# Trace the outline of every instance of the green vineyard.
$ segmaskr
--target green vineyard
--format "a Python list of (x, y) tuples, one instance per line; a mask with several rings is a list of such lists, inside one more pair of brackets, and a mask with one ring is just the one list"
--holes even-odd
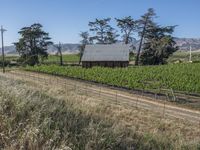
[(64, 67), (53, 65), (48, 66), (46, 65), (31, 67), (27, 67), (26, 70), (46, 73), (59, 75), (69, 77), (77, 78), (100, 83), (107, 84), (120, 87), (124, 87), (132, 89), (142, 89), (146, 90), (161, 89), (172, 89), (177, 91), (181, 91), (189, 93), (200, 93), (200, 66), (199, 62), (194, 64), (175, 64), (160, 66), (143, 66), (139, 67), (119, 68), (104, 68), (96, 67), (89, 69), (84, 69), (80, 67)]

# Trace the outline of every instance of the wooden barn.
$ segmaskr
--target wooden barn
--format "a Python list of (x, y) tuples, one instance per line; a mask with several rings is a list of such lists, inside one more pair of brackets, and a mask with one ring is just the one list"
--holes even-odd
[(129, 54), (131, 47), (130, 45), (122, 44), (112, 44), (106, 45), (100, 44), (97, 44), (93, 45), (86, 45), (81, 61), (82, 61), (82, 67), (89, 68), (94, 67), (92, 66), (110, 67), (127, 67), (129, 63)]

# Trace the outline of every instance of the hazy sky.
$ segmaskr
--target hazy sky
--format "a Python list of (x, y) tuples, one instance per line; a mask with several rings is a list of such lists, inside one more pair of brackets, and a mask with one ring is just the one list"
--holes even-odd
[[(159, 18), (156, 19), (157, 22), (162, 25), (179, 25), (176, 30), (174, 35), (178, 37), (191, 37), (200, 38), (200, 0), (0, 0), (0, 25), (2, 25), (8, 30), (5, 34), (5, 45), (12, 45), (19, 37), (18, 33), (19, 29), (25, 26), (28, 26), (34, 23), (40, 23), (44, 26), (44, 30), (50, 33), (51, 38), (56, 44), (59, 40), (63, 43), (78, 43), (80, 39), (79, 36), (80, 31), (84, 31), (88, 30), (88, 22), (93, 20), (96, 18), (112, 17), (112, 18), (118, 17), (131, 16), (137, 20), (141, 15), (145, 13), (148, 8), (154, 8)], [(116, 24), (113, 18), (112, 24)]]

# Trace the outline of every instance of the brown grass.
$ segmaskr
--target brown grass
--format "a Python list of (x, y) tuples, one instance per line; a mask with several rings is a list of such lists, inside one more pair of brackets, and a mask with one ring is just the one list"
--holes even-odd
[(79, 91), (79, 88), (75, 93), (74, 89), (65, 89), (56, 85), (48, 86), (41, 83), (36, 84), (31, 82), (12, 81), (13, 80), (0, 77), (0, 147), (7, 149), (16, 149), (20, 148), (35, 149), (41, 148), (48, 149), (62, 148), (83, 149), (166, 149), (197, 149), (200, 142), (200, 130), (198, 126), (186, 121), (169, 118), (163, 119), (162, 115), (153, 113), (145, 110), (129, 108), (124, 106), (120, 106), (103, 102), (99, 99), (89, 97), (83, 92)]

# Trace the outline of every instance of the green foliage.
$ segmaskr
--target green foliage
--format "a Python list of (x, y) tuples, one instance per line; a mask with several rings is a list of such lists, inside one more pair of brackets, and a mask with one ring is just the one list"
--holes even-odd
[(117, 23), (117, 26), (120, 28), (121, 32), (122, 34), (123, 32), (123, 37), (122, 35), (124, 43), (127, 44), (132, 42), (132, 36), (134, 31), (136, 31), (137, 27), (137, 21), (133, 21), (135, 20), (130, 16), (126, 17), (125, 17), (121, 19), (116, 19)]
[[(189, 60), (190, 52), (184, 51), (178, 51), (174, 53), (169, 57), (170, 58), (166, 61), (169, 63), (178, 63), (185, 62), (189, 62)], [(193, 63), (196, 63), (200, 61), (200, 52), (196, 51), (197, 52), (192, 52), (192, 59)]]
[[(5, 60), (4, 63), (5, 66), (9, 66), (10, 65), (10, 61), (9, 60)], [(4, 66), (3, 65), (3, 61), (1, 59), (0, 61), (0, 67)]]
[(40, 24), (34, 24), (29, 27), (25, 27), (20, 30), (19, 33), (21, 36), (21, 37), (17, 43), (14, 43), (19, 54), (21, 58), (19, 59), (23, 62), (21, 63), (32, 65), (39, 64), (39, 57), (40, 57), (42, 61), (43, 59), (48, 57), (47, 48), (47, 46), (52, 44), (52, 42), (50, 40), (49, 34), (43, 31), (42, 29), (42, 25)]
[[(77, 54), (69, 54), (61, 56), (63, 57), (63, 62), (78, 62), (79, 61), (79, 57), (81, 57)], [(44, 61), (44, 63), (56, 63), (57, 62), (58, 64), (59, 60), (59, 56), (55, 55), (49, 55), (47, 60), (46, 58)]]
[(151, 8), (147, 10), (149, 11), (143, 15), (143, 16), (140, 17), (142, 18), (138, 20), (138, 31), (139, 29), (138, 35), (141, 37), (138, 50), (135, 63), (136, 66), (139, 65), (140, 55), (142, 48), (143, 41), (148, 29), (152, 24), (156, 24), (153, 21), (154, 17), (155, 19), (156, 14), (154, 10), (154, 9)]
[(93, 22), (89, 22), (90, 31), (94, 33), (94, 34), (91, 38), (90, 36), (90, 40), (94, 42), (94, 41), (98, 44), (111, 44), (116, 42), (117, 40), (115, 39), (119, 36), (116, 34), (116, 30), (109, 25), (109, 23), (111, 20), (111, 18), (107, 18), (103, 19), (97, 19)]
[(199, 62), (194, 64), (175, 64), (160, 66), (154, 66), (132, 67), (124, 69), (125, 68), (103, 68), (95, 67), (97, 68), (86, 69), (79, 67), (60, 67), (55, 65), (47, 66), (28, 67), (27, 70), (36, 71), (53, 74), (57, 74), (59, 75), (77, 78), (112, 85), (122, 87), (126, 87), (132, 89), (143, 89), (150, 90), (155, 89), (164, 88), (182, 91), (189, 92), (200, 93), (200, 66)]
[(135, 54), (132, 50), (129, 54), (129, 59), (130, 61), (134, 61), (135, 59)]
[(172, 54), (179, 49), (175, 46), (176, 44), (173, 37), (170, 35), (172, 34), (174, 30), (174, 26), (165, 27), (161, 27), (157, 25), (152, 25), (152, 26), (147, 29), (149, 30), (146, 30), (144, 47), (143, 46), (143, 51), (141, 55), (141, 61), (140, 59), (141, 64), (146, 65), (158, 65), (167, 63), (167, 60), (171, 54)]

